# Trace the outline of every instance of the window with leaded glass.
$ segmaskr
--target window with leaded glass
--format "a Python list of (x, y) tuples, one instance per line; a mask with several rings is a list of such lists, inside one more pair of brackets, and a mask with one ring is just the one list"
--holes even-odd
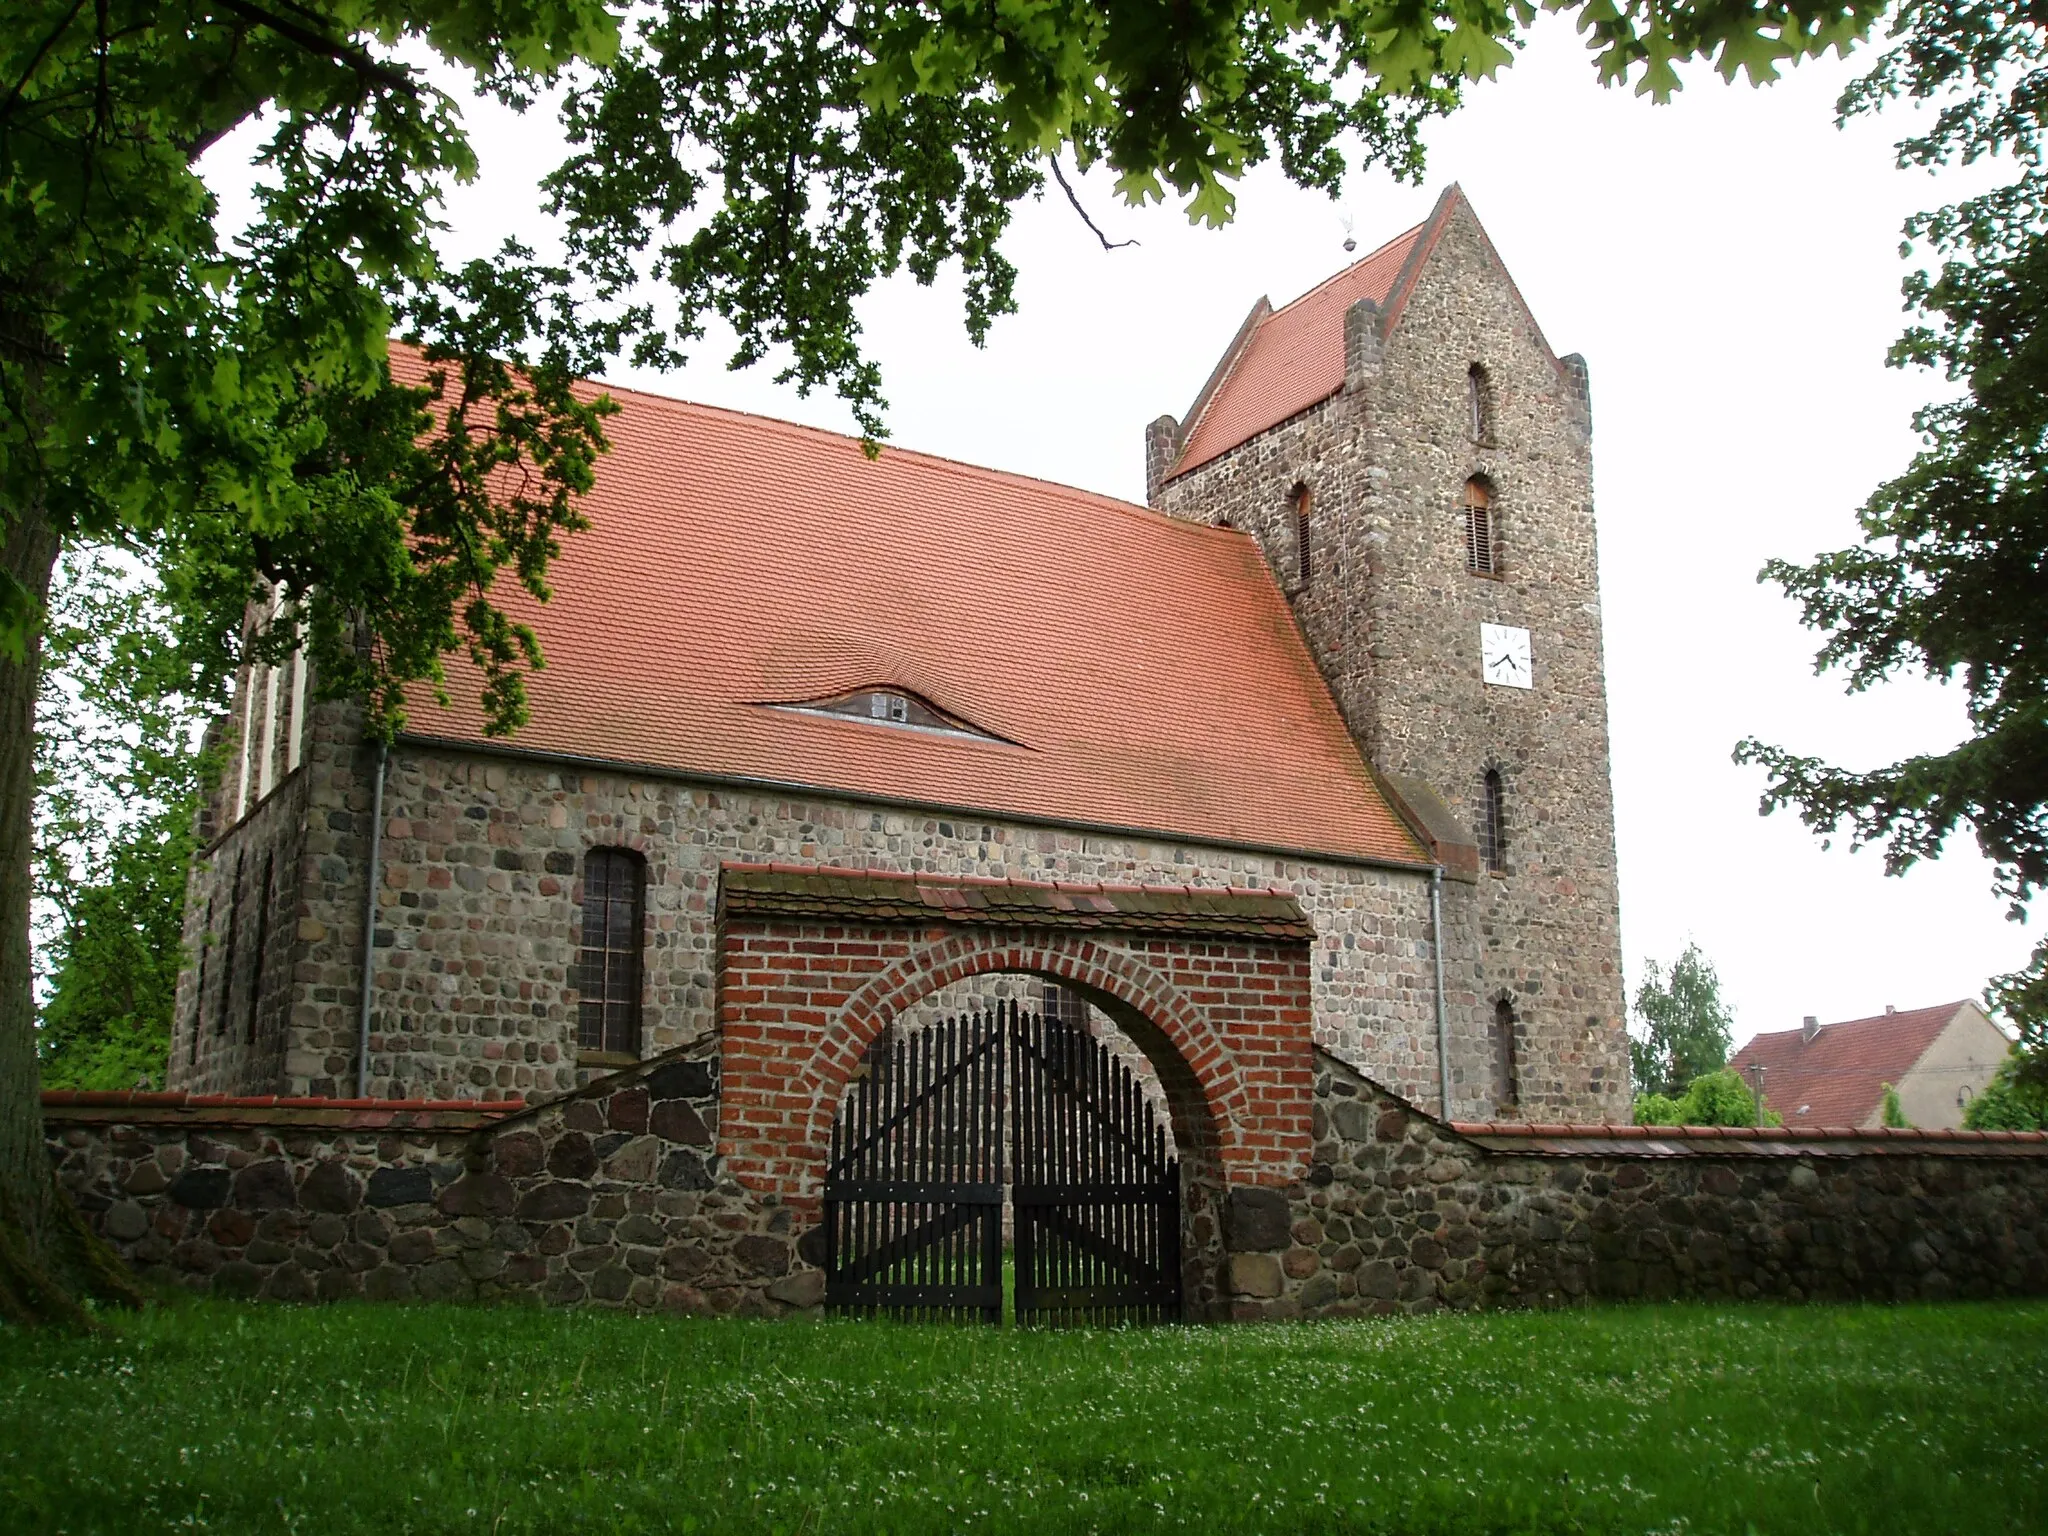
[(640, 1039), (644, 881), (644, 863), (638, 854), (626, 849), (598, 848), (587, 853), (583, 874), (583, 932), (578, 984), (580, 992), (579, 1046), (586, 1050), (638, 1055)]

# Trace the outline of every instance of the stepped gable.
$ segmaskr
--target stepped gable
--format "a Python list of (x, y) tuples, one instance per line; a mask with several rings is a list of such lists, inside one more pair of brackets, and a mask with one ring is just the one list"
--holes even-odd
[[(565, 540), (545, 606), (502, 581), (496, 598), (538, 633), (547, 666), (530, 680), (531, 722), (500, 747), (696, 777), (846, 794), (1026, 821), (1045, 821), (1352, 860), (1426, 866), (1427, 857), (1382, 798), (1253, 539), (1240, 532), (1199, 526), (1099, 495), (886, 446), (871, 460), (854, 437), (611, 387), (622, 411), (606, 423), (612, 446), (583, 505), (592, 527)], [(448, 708), (420, 689), (410, 699), (409, 737), (487, 746), (475, 672), (453, 659)], [(906, 692), (959, 730), (846, 719), (800, 707), (869, 688)]]
[(1961, 1001), (1820, 1026), (1810, 1041), (1802, 1029), (1760, 1034), (1748, 1041), (1729, 1062), (1749, 1083), (1752, 1066), (1763, 1065), (1765, 1104), (1789, 1124), (1852, 1127), (1863, 1125), (1880, 1107), (1885, 1083), (1898, 1085), (1965, 1004)]

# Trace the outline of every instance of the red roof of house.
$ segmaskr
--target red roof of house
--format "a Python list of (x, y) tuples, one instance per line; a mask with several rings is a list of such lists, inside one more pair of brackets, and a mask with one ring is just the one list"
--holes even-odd
[[(612, 447), (583, 506), (592, 528), (565, 540), (545, 606), (501, 580), (497, 599), (538, 632), (548, 665), (530, 681), (532, 718), (510, 745), (716, 778), (734, 778), (978, 812), (1364, 860), (1424, 864), (1427, 858), (1381, 797), (1252, 538), (1085, 492), (886, 446), (870, 461), (857, 440), (784, 422), (612, 388), (623, 409), (606, 424)], [(997, 740), (781, 709), (870, 687), (909, 691)], [(450, 657), (452, 709), (415, 692), (409, 733), (483, 743), (476, 674)]]
[(1764, 1065), (1765, 1104), (1788, 1124), (1859, 1127), (1879, 1112), (1885, 1083), (1897, 1086), (1966, 1003), (1958, 1002), (1821, 1026), (1810, 1042), (1801, 1029), (1757, 1035), (1739, 1050), (1729, 1064), (1751, 1082), (1750, 1066)]
[(1347, 308), (1363, 297), (1385, 307), (1428, 223), (1412, 228), (1277, 311), (1260, 302), (1236, 351), (1196, 405), (1184, 430), (1184, 448), (1171, 473), (1178, 475), (1201, 465), (1338, 392), (1344, 384), (1344, 321)]

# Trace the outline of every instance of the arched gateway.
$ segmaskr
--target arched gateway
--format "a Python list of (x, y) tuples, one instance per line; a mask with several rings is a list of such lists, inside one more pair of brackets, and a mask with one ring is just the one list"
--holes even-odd
[[(1291, 895), (1262, 891), (971, 880), (799, 867), (727, 865), (721, 879), (720, 1007), (723, 1095), (718, 1146), (732, 1175), (763, 1199), (786, 1205), (806, 1228), (823, 1218), (837, 1121), (855, 1073), (890, 1020), (939, 989), (977, 975), (1015, 971), (1059, 981), (1108, 1015), (1144, 1052), (1161, 1079), (1179, 1158), (1181, 1291), (1187, 1315), (1207, 1316), (1223, 1305), (1224, 1197), (1233, 1189), (1284, 1186), (1304, 1176), (1311, 1148), (1312, 1052), (1309, 959), (1313, 930)], [(973, 1049), (1007, 1051), (1013, 1086), (1030, 1024), (984, 1022), (980, 1046), (932, 1044), (934, 1072)], [(1106, 1101), (1120, 1091), (1105, 1077), (1100, 1136), (1118, 1138)], [(1072, 1051), (1041, 1023), (1035, 1051)], [(1144, 1174), (1141, 1159), (1117, 1176), (1135, 1184)], [(1058, 1089), (1072, 1116), (1080, 1103), (1071, 1086)]]

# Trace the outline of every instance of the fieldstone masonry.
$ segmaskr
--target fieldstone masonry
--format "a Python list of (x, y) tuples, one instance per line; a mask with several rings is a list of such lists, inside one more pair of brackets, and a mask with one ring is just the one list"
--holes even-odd
[[(1174, 516), (1243, 528), (1260, 542), (1353, 734), (1383, 776), (1425, 784), (1470, 825), (1489, 767), (1505, 785), (1506, 868), (1444, 885), (1453, 1116), (1586, 1120), (1627, 1118), (1628, 1089), (1588, 399), (1583, 359), (1555, 357), (1472, 210), (1454, 187), (1421, 232), (1384, 310), (1363, 299), (1345, 315), (1345, 383), (1339, 392), (1212, 460), (1160, 480), (1151, 503)], [(1530, 690), (1486, 685), (1477, 648), (1482, 621), (1531, 631), (1536, 685)], [(1461, 497), (1475, 475), (1492, 490), (1498, 568), (1492, 575), (1468, 571)], [(1299, 583), (1296, 488), (1309, 493), (1312, 579)], [(1467, 380), (1473, 364), (1483, 368), (1488, 406), (1483, 434), (1473, 435)], [(1434, 1105), (1418, 1084), (1326, 1040), (1377, 1078)], [(1512, 1063), (1503, 1060), (1494, 1015), (1504, 1000), (1516, 1016)], [(1170, 418), (1149, 429), (1147, 455), (1157, 459)]]
[[(1189, 1200), (1190, 1318), (1292, 1318), (1569, 1304), (1591, 1298), (1935, 1299), (2048, 1294), (2048, 1133), (1717, 1131), (1444, 1123), (1318, 1053), (1310, 1161), (1290, 1183), (1231, 1187), (1222, 1201)], [(715, 1056), (687, 1047), (541, 1106), (224, 1099), (181, 1095), (47, 1093), (49, 1146), (61, 1181), (91, 1223), (145, 1277), (199, 1291), (300, 1301), (353, 1297), (493, 1300), (751, 1315), (812, 1313), (824, 1294), (813, 1206), (748, 1186), (721, 1153), (720, 1071)]]
[(345, 1298), (507, 1300), (760, 1315), (808, 1309), (822, 1300), (822, 1274), (799, 1259), (799, 1230), (787, 1205), (736, 1183), (712, 1145), (718, 1114), (718, 1063), (701, 1052), (680, 1051), (543, 1105), (308, 1100), (267, 1102), (164, 1095), (50, 1094), (51, 1142), (60, 1180), (92, 1223), (144, 1277), (212, 1292), (299, 1301)]

